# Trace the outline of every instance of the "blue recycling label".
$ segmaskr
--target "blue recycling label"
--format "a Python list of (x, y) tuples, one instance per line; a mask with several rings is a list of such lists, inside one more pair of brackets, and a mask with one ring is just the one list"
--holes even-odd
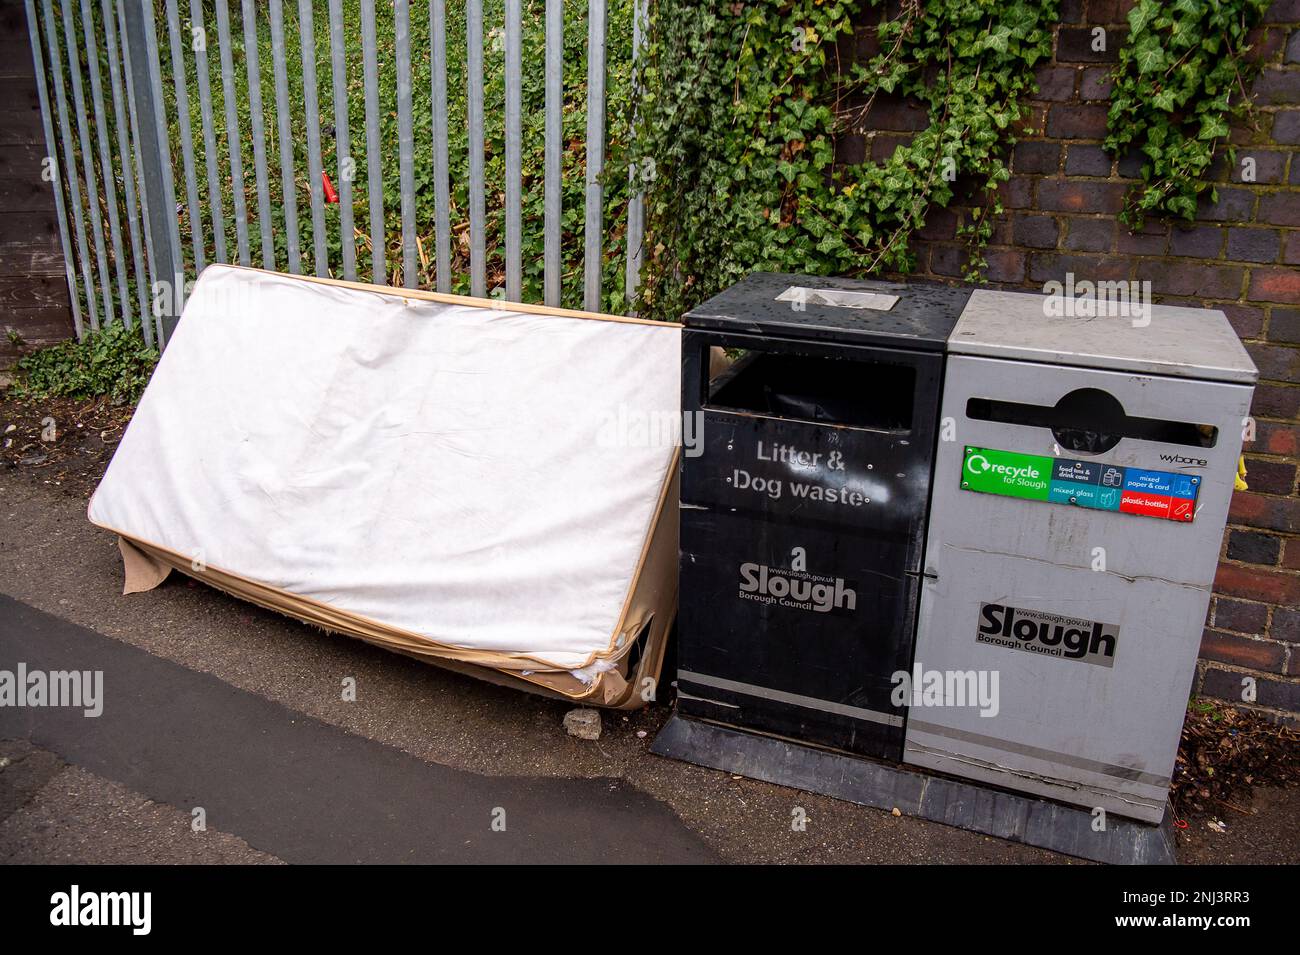
[(1156, 494), (1171, 495), (1174, 475), (1164, 472), (1131, 468), (1125, 468), (1124, 490)]

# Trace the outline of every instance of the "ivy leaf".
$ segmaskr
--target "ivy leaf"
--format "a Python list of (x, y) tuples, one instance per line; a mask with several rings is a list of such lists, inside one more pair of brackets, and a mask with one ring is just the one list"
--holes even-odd
[(1166, 60), (1166, 55), (1158, 37), (1153, 34), (1149, 34), (1142, 39), (1134, 49), (1134, 59), (1141, 74), (1151, 73), (1161, 68)]
[(1197, 138), (1201, 140), (1211, 140), (1228, 136), (1230, 131), (1228, 125), (1221, 115), (1207, 115), (1202, 120), (1201, 128)]
[(1003, 25), (999, 25), (997, 29), (985, 37), (984, 42), (984, 48), (993, 50), (1000, 53), (1006, 53), (1008, 50), (1011, 33), (1010, 27)]
[(1171, 89), (1165, 89), (1158, 93), (1152, 98), (1151, 102), (1154, 107), (1169, 112), (1173, 111), (1175, 99), (1175, 92)]
[(1141, 0), (1129, 13), (1128, 18), (1132, 35), (1140, 34), (1146, 26), (1156, 15), (1159, 11), (1159, 4), (1153, 0)]

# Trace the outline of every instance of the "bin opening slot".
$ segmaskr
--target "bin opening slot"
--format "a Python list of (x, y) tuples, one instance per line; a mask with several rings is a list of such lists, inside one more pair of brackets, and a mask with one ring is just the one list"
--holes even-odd
[(1211, 449), (1217, 442), (1218, 429), (1212, 425), (1127, 415), (1120, 401), (1101, 389), (1084, 388), (1067, 393), (1052, 407), (985, 398), (972, 398), (967, 401), (966, 416), (972, 420), (1050, 429), (1061, 448), (1083, 453), (1102, 453), (1110, 450), (1123, 438)]
[(789, 354), (745, 348), (730, 367), (707, 386), (706, 406), (723, 410), (754, 413), (772, 417), (877, 430), (902, 431), (911, 430), (915, 393), (916, 373), (913, 367), (885, 362)]
[(826, 289), (816, 289), (792, 285), (776, 297), (776, 301), (789, 302), (799, 305), (815, 305), (883, 311), (888, 311), (899, 301), (899, 296), (885, 293)]

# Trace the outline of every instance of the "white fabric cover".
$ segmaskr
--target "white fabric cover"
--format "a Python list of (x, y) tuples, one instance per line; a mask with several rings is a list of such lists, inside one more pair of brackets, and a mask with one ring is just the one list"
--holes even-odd
[(620, 433), (680, 415), (680, 328), (422, 301), (391, 292), (333, 286), (273, 273), (214, 265), (205, 270), (90, 507), (92, 522), (246, 577), (451, 646), (499, 651), (558, 669), (577, 669), (608, 653), (673, 456), (672, 440), (621, 440)]

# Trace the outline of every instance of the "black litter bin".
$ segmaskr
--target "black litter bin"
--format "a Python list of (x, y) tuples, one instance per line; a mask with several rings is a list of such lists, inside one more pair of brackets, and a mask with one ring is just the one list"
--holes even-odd
[[(756, 273), (687, 314), (683, 339), (683, 409), (695, 414), (699, 448), (688, 450), (682, 464), (678, 701), (679, 714), (873, 756), (901, 759), (906, 708), (891, 701), (894, 672), (910, 668), (946, 340), (969, 297), (970, 289)], [(731, 366), (717, 373), (724, 353)]]

